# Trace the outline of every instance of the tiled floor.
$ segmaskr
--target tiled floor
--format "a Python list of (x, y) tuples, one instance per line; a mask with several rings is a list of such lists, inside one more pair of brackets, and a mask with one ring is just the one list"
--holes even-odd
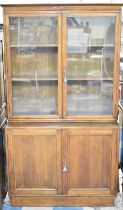
[(4, 205), (2, 210), (98, 210), (96, 209), (101, 210), (123, 210), (123, 206), (121, 207), (94, 207), (96, 208), (88, 207), (21, 207), (23, 208), (19, 207), (15, 207)]

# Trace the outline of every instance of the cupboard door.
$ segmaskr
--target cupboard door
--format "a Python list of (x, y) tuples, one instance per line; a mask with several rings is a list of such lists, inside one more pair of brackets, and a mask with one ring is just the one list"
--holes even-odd
[(60, 50), (61, 44), (61, 26), (60, 24), (61, 20), (61, 16), (56, 13), (44, 13), (37, 16), (31, 16), (31, 13), (24, 16), (21, 14), (17, 16), (9, 16), (6, 20), (9, 26), (9, 36), (7, 48), (7, 51), (9, 59), (7, 63), (9, 72), (8, 84), (9, 92), (8, 96), (8, 100), (10, 104), (9, 115), (17, 118), (17, 116), (25, 117), (29, 117), (33, 118), (37, 116), (41, 118), (56, 118), (61, 117), (61, 103), (61, 62), (61, 48)]
[(77, 195), (98, 194), (102, 195), (105, 194), (111, 194), (115, 192), (116, 188), (116, 180), (118, 175), (117, 170), (117, 145), (118, 133), (116, 129), (112, 130), (113, 129), (104, 129), (96, 128), (98, 129), (86, 128), (82, 128), (80, 129), (69, 129), (68, 131), (64, 131), (64, 139), (63, 143), (64, 147), (63, 152), (63, 168), (66, 166), (67, 170), (65, 171), (63, 170), (63, 190), (64, 194), (73, 195)]
[(12, 129), (6, 129), (7, 141), (7, 159), (8, 167), (9, 189), (11, 195), (55, 195), (61, 193), (61, 134), (59, 130), (53, 129), (36, 129), (32, 128), (28, 129), (26, 128)]
[(64, 47), (64, 98), (65, 102), (64, 107), (64, 117), (71, 118), (93, 118), (95, 119), (104, 117), (108, 119), (116, 116), (116, 105), (118, 102), (117, 94), (118, 96), (118, 78), (117, 73), (119, 68), (117, 59), (118, 47), (120, 47), (120, 42), (116, 38), (115, 34), (118, 33), (120, 37), (119, 28), (115, 27), (118, 25), (119, 18), (117, 14), (110, 15), (105, 13), (98, 14), (92, 13), (90, 14), (71, 14), (64, 16), (63, 20), (65, 28), (63, 32), (63, 37), (66, 37)]

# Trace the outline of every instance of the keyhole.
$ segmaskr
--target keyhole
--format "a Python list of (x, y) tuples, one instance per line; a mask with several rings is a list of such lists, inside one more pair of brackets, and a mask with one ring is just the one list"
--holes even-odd
[(63, 172), (67, 172), (68, 171), (67, 168), (67, 159), (64, 155), (63, 168)]

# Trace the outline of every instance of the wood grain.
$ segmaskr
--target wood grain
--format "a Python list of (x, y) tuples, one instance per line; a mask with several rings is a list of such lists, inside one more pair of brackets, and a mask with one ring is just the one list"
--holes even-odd
[(44, 197), (36, 196), (38, 197), (32, 196), (26, 196), (28, 197), (22, 196), (13, 196), (11, 197), (11, 201), (12, 205), (17, 206), (114, 206), (114, 201), (115, 197), (113, 196), (94, 196), (90, 195), (92, 196), (87, 196), (79, 197), (81, 196), (76, 197), (72, 196), (67, 196), (61, 197), (63, 196), (58, 196), (52, 197), (54, 196), (48, 197)]
[[(61, 193), (61, 138), (60, 130), (57, 134), (57, 130), (52, 129), (50, 133), (50, 129), (44, 130), (37, 129), (33, 130), (26, 129), (20, 130), (18, 129), (8, 130), (7, 134), (8, 138), (7, 139), (7, 143), (8, 165), (8, 172), (10, 175), (9, 183), (10, 187), (10, 191), (15, 194), (33, 194), (37, 195), (41, 194), (45, 195), (46, 194), (54, 194)], [(11, 135), (11, 138), (8, 137)]]
[[(114, 190), (112, 192), (112, 188), (114, 189), (115, 183), (116, 184), (114, 179), (116, 178), (117, 174), (117, 170), (116, 165), (112, 169), (112, 167), (116, 161), (116, 136), (114, 138), (115, 132), (116, 131), (111, 130), (107, 131), (107, 133), (103, 130), (97, 130), (97, 132), (90, 127), (89, 131), (85, 130), (78, 130), (76, 129), (68, 130), (68, 139), (69, 151), (68, 155), (69, 159), (69, 183), (68, 194), (71, 195), (84, 195), (86, 190), (88, 194), (88, 190), (85, 189), (92, 189), (94, 194), (95, 193), (106, 193), (106, 191), (110, 190), (110, 193), (116, 191)], [(114, 175), (115, 173), (115, 178), (114, 177), (113, 179)], [(115, 149), (115, 153), (114, 155), (114, 151)], [(101, 192), (101, 190), (103, 191), (105, 192)]]
[[(115, 195), (117, 191), (118, 167), (119, 129), (117, 123), (117, 119), (119, 67), (120, 35), (120, 6), (110, 5), (81, 5), (83, 4), (59, 5), (22, 5), (4, 6), (4, 32), (5, 54), (4, 59), (7, 83), (7, 103), (8, 123), (5, 129), (6, 133), (6, 147), (7, 165), (8, 187), (10, 197), (12, 205), (19, 206), (113, 206)], [(107, 16), (116, 18), (115, 29), (115, 44), (114, 67), (114, 77), (111, 81), (114, 79), (113, 88), (113, 113), (109, 115), (84, 115), (72, 116), (67, 114), (68, 109), (67, 98), (67, 83), (64, 82), (64, 71), (67, 67), (67, 16), (94, 17)], [(20, 82), (16, 77), (12, 80), (12, 74), (13, 70), (10, 37), (9, 17), (58, 17), (58, 56), (56, 61), (58, 68), (58, 95), (57, 99), (58, 109), (58, 114), (50, 115), (24, 115), (20, 114), (16, 115), (13, 114), (14, 107), (12, 101), (12, 82)], [(52, 96), (52, 89), (47, 93), (47, 97)], [(67, 170), (63, 171), (65, 165)], [(25, 82), (28, 82), (25, 77)], [(22, 89), (22, 95), (24, 94)]]
[[(9, 190), (12, 195), (27, 195), (31, 196), (36, 195), (44, 195), (49, 196), (54, 194), (71, 195), (73, 196), (96, 195), (100, 196), (111, 195), (115, 193), (117, 189), (117, 181), (118, 172), (117, 161), (118, 155), (117, 151), (118, 145), (118, 127), (116, 126), (111, 128), (110, 126), (105, 128), (103, 125), (99, 127), (90, 127), (85, 124), (85, 126), (75, 127), (63, 127), (63, 129), (59, 128), (45, 127), (15, 127), (10, 127), (6, 128), (7, 144), (6, 151), (7, 149), (7, 163), (9, 182)], [(67, 172), (63, 172), (64, 163), (66, 164)]]

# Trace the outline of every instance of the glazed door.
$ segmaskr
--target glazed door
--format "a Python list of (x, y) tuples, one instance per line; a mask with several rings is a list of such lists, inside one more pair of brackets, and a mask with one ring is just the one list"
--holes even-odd
[(61, 131), (54, 129), (23, 128), (15, 129), (10, 128), (6, 130), (7, 142), (7, 158), (8, 168), (9, 186), (9, 190), (12, 195), (39, 195), (37, 196), (44, 195), (53, 195), (60, 194), (62, 190), (61, 187)]
[(56, 13), (36, 13), (35, 16), (29, 13), (27, 13), (25, 17), (20, 11), (20, 16), (13, 16), (12, 14), (6, 17), (6, 24), (9, 25), (9, 31), (7, 27), (6, 30), (7, 53), (8, 59), (7, 63), (8, 73), (7, 83), (8, 93), (8, 107), (9, 117), (18, 118), (61, 118), (62, 112), (62, 108), (61, 97), (62, 93), (61, 86), (61, 16)]
[[(4, 76), (3, 61), (3, 44), (1, 39), (0, 41), (0, 113), (2, 111), (4, 110), (2, 110), (5, 105), (5, 96), (4, 85), (5, 87), (4, 80)], [(2, 37), (1, 27), (0, 29), (0, 34)]]
[(112, 194), (116, 191), (118, 171), (117, 170), (117, 145), (118, 133), (116, 129), (112, 130), (113, 129), (99, 129), (101, 128), (93, 129), (92, 127), (88, 128), (84, 128), (78, 129), (72, 129), (64, 130), (63, 135), (63, 189), (63, 193), (73, 196), (76, 195), (80, 196), (81, 195), (97, 194), (99, 195), (108, 194)]
[[(117, 113), (118, 96), (118, 56), (117, 58), (118, 51), (118, 47), (120, 47), (119, 41), (114, 34), (119, 33), (119, 29), (118, 24), (119, 18), (116, 14), (96, 13), (91, 12), (91, 14), (85, 14), (87, 13), (80, 14), (78, 13), (64, 16), (63, 20), (64, 28), (63, 34), (64, 44), (63, 56), (64, 76), (64, 118), (74, 118), (93, 119), (97, 120), (100, 119), (105, 118), (106, 120), (110, 119), (115, 118)], [(65, 36), (66, 40), (64, 38)]]

